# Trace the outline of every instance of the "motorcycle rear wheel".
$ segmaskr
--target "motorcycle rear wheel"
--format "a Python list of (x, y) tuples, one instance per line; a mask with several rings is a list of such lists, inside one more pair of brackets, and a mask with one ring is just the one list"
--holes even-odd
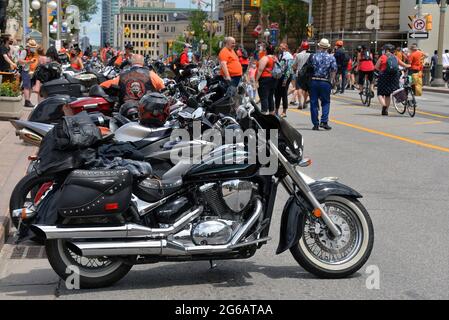
[(48, 260), (53, 269), (65, 282), (69, 276), (80, 277), (72, 282), (72, 278), (68, 280), (71, 285), (79, 284), (79, 289), (86, 289), (101, 288), (113, 285), (124, 277), (132, 268), (132, 264), (127, 264), (117, 258), (109, 257), (86, 258), (78, 255), (69, 249), (66, 240), (58, 239), (60, 240), (47, 240), (45, 246)]
[(297, 245), (293, 246), (290, 250), (296, 261), (307, 271), (321, 278), (335, 279), (348, 277), (358, 271), (367, 261), (371, 253), (374, 242), (374, 232), (372, 223), (367, 211), (357, 199), (335, 196), (327, 198), (323, 204), (332, 220), (342, 232), (342, 236), (334, 239), (321, 220), (317, 219), (313, 221), (311, 217), (304, 219), (302, 228), (303, 234)]

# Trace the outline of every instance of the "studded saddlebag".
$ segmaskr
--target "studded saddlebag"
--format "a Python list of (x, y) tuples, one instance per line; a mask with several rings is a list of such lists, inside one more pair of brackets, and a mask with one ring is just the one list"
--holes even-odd
[(61, 195), (58, 202), (58, 210), (59, 214), (65, 217), (82, 217), (105, 216), (122, 213), (128, 209), (131, 200), (132, 186), (132, 176), (130, 172), (126, 170), (75, 170), (66, 179), (61, 189)]

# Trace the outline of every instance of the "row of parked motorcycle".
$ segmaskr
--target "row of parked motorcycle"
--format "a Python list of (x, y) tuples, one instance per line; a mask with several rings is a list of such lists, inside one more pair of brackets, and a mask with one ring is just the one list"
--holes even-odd
[[(159, 262), (208, 261), (232, 259), (248, 259), (271, 240), (270, 225), (280, 217), (278, 255), (289, 250), (301, 267), (321, 278), (340, 278), (352, 275), (365, 264), (373, 249), (374, 231), (369, 214), (360, 201), (362, 194), (332, 178), (314, 180), (301, 171), (312, 162), (303, 156), (304, 144), (302, 135), (284, 119), (262, 113), (258, 105), (247, 96), (244, 84), (236, 88), (221, 80), (213, 63), (201, 66), (190, 66), (175, 79), (164, 78), (166, 90), (160, 94), (148, 93), (142, 99), (152, 99), (169, 107), (169, 117), (158, 126), (146, 127), (136, 110), (119, 104), (113, 89), (108, 93), (95, 83), (87, 90), (58, 91), (67, 89), (62, 85), (45, 84), (49, 96), (34, 108), (27, 121), (11, 121), (23, 142), (39, 146), (38, 154), (31, 156), (27, 175), (16, 185), (10, 200), (11, 219), (17, 229), (18, 241), (30, 240), (43, 244), (52, 268), (63, 279), (70, 277), (66, 270), (77, 270), (82, 288), (96, 288), (111, 285), (123, 278), (134, 265)], [(289, 197), (282, 210), (275, 210), (278, 190), (282, 185)], [(212, 130), (224, 138), (229, 131), (234, 134), (233, 139), (212, 139), (205, 134)], [(166, 73), (166, 66), (160, 63), (153, 68), (160, 74)], [(59, 81), (73, 85), (73, 76), (64, 75)], [(177, 132), (182, 129), (188, 133), (189, 139), (181, 139)], [(111, 68), (101, 66), (103, 76), (111, 74)], [(196, 124), (200, 132), (194, 133)], [(76, 96), (80, 92), (87, 97)]]

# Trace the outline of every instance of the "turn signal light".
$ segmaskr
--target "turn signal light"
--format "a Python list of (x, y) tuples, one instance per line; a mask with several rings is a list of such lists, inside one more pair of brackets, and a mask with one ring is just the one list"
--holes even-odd
[(322, 217), (321, 216), (321, 209), (317, 208), (313, 210), (313, 215), (318, 218)]

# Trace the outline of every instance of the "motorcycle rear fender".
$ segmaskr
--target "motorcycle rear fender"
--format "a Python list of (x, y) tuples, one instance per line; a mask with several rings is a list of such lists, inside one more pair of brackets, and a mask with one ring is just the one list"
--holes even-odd
[[(283, 211), (281, 220), (280, 239), (276, 254), (281, 254), (295, 245), (296, 245), (302, 236), (302, 232), (303, 220), (311, 209), (308, 209), (306, 204), (299, 201), (293, 194), (286, 203)], [(361, 194), (349, 187), (340, 183), (333, 181), (317, 181), (309, 185), (309, 186), (314, 194), (318, 201), (323, 202), (328, 196), (341, 196), (353, 198), (362, 198)]]

